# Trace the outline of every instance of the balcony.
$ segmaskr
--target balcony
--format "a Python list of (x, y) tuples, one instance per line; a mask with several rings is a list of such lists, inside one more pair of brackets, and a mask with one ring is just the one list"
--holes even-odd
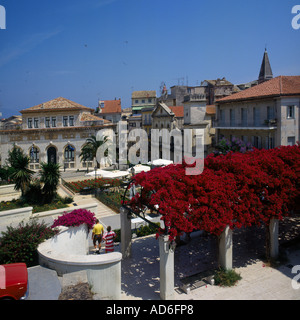
[(240, 123), (229, 123), (224, 121), (216, 120), (214, 122), (214, 127), (217, 129), (237, 130), (272, 130), (277, 129), (277, 119), (272, 119), (270, 120), (266, 120), (262, 123), (254, 123), (250, 124)]
[(206, 96), (203, 94), (192, 94), (188, 95), (185, 95), (184, 98), (184, 102), (205, 102), (206, 100)]

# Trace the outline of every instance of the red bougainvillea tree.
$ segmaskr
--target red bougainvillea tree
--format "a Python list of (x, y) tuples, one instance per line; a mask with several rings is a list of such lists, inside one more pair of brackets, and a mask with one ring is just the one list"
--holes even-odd
[(153, 169), (147, 173), (143, 172), (134, 177), (134, 184), (141, 187), (139, 192), (128, 203), (133, 211), (137, 212), (146, 207), (154, 210), (158, 206), (169, 235), (173, 238), (182, 233), (200, 229), (219, 236), (227, 224), (232, 228), (245, 226), (258, 225), (262, 223), (269, 224), (271, 218), (281, 219), (293, 209), (300, 195), (299, 187), (300, 169), (300, 145), (295, 146), (280, 147), (269, 150), (255, 150), (244, 153), (236, 153), (230, 152), (225, 155), (216, 156), (212, 154), (205, 159), (204, 172), (199, 175), (186, 175), (186, 164), (170, 165), (166, 167)]

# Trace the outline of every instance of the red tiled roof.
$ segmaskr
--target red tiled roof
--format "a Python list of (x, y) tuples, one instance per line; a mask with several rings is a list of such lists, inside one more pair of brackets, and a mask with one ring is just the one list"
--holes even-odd
[(261, 98), (270, 97), (290, 95), (300, 95), (300, 76), (279, 76), (250, 88), (231, 95), (216, 101), (216, 103), (224, 103), (233, 101), (244, 100), (249, 100)]
[(104, 108), (100, 109), (102, 110), (101, 113), (120, 113), (122, 112), (121, 107), (121, 100), (105, 100), (104, 103)]
[(169, 106), (169, 109), (174, 113), (176, 117), (184, 117), (184, 107), (182, 106)]
[(20, 111), (20, 113), (39, 112), (39, 111), (44, 112), (56, 110), (78, 110), (95, 111), (92, 109), (84, 106), (72, 101), (62, 97), (57, 98), (44, 103), (28, 108)]

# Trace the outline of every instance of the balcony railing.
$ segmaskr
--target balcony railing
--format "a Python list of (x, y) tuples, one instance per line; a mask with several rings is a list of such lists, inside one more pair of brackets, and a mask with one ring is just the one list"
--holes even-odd
[(221, 128), (229, 128), (227, 129), (234, 128), (243, 128), (247, 129), (258, 128), (268, 129), (266, 128), (276, 128), (277, 126), (277, 119), (269, 119), (271, 120), (266, 120), (262, 123), (247, 123), (249, 124), (241, 123), (229, 123), (224, 121), (216, 120), (214, 122), (214, 127), (216, 128), (220, 127)]
[(203, 94), (192, 94), (184, 96), (184, 102), (202, 101), (206, 101), (206, 96)]

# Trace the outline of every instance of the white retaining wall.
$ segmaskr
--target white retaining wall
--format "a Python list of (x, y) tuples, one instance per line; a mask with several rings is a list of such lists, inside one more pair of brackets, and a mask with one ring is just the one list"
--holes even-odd
[(93, 292), (97, 294), (102, 299), (119, 300), (121, 296), (121, 264), (122, 254), (118, 252), (96, 255), (88, 255), (86, 250), (88, 243), (88, 230), (86, 225), (82, 225), (78, 227), (63, 228), (60, 233), (53, 238), (46, 241), (39, 245), (38, 249), (39, 259), (39, 264), (55, 270), (60, 276), (64, 274), (84, 270), (86, 270), (88, 280)]
[(16, 186), (13, 184), (9, 184), (11, 185), (6, 185), (0, 186), (0, 196), (6, 195), (9, 194), (20, 194), (20, 192), (15, 190), (14, 187)]
[(90, 203), (90, 204), (68, 207), (60, 209), (53, 210), (37, 213), (32, 214), (32, 207), (28, 207), (16, 209), (5, 211), (0, 211), (0, 226), (18, 225), (21, 221), (28, 222), (32, 218), (41, 218), (49, 216), (56, 218), (59, 216), (64, 214), (64, 212), (70, 212), (76, 209), (85, 209), (90, 211), (95, 214), (97, 213), (97, 209), (98, 203)]

